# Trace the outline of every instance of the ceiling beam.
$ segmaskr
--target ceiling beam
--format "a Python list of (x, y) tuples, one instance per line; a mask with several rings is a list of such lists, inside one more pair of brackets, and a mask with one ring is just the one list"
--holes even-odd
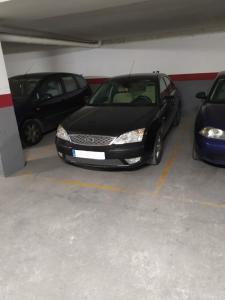
[(24, 35), (17, 35), (5, 33), (1, 33), (0, 31), (0, 40), (1, 42), (31, 44), (42, 45), (51, 46), (72, 47), (93, 48), (98, 48), (102, 45), (101, 41), (87, 42), (85, 42), (70, 40), (57, 39), (49, 38), (36, 37)]

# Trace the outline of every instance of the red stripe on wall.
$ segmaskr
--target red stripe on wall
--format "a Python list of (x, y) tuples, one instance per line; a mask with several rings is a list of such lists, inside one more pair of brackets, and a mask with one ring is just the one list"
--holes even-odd
[(103, 78), (97, 77), (95, 78), (86, 78), (89, 84), (96, 84), (96, 85), (104, 83), (107, 79), (108, 78)]
[(216, 77), (218, 73), (214, 72), (212, 73), (202, 73), (184, 74), (180, 74), (170, 75), (170, 78), (174, 81), (186, 81), (203, 80), (214, 80)]
[(13, 106), (13, 103), (11, 94), (3, 94), (5, 95), (0, 95), (0, 108), (10, 107)]
[[(216, 72), (212, 72), (210, 73), (201, 73), (183, 74), (176, 74), (170, 75), (170, 78), (174, 81), (186, 81), (205, 80), (214, 80), (216, 77), (218, 73)], [(108, 78), (105, 78), (97, 77), (95, 78), (87, 78), (88, 83), (91, 84), (96, 85), (94, 84), (99, 85), (105, 82)]]

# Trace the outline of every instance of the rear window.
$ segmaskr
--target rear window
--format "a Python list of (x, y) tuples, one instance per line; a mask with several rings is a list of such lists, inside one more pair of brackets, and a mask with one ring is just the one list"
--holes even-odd
[(39, 82), (40, 82), (41, 78), (37, 77), (33, 78), (13, 78), (9, 79), (9, 81), (11, 92), (13, 97), (27, 97), (32, 93)]
[(77, 82), (76, 82), (74, 77), (70, 76), (66, 76), (62, 77), (62, 79), (64, 83), (65, 89), (67, 93), (70, 92), (72, 92), (78, 89), (78, 87)]
[(76, 76), (76, 78), (80, 87), (83, 88), (87, 86), (87, 81), (81, 76)]

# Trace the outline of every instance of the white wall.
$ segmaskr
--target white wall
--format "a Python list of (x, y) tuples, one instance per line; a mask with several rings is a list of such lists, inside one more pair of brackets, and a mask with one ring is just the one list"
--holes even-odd
[(5, 63), (2, 51), (1, 42), (0, 45), (0, 95), (8, 94), (10, 93), (9, 84), (7, 78)]
[(6, 64), (9, 76), (28, 72), (51, 71), (65, 71), (83, 74), (86, 76), (112, 76), (120, 74), (128, 73), (133, 65), (132, 73), (139, 72), (150, 72), (157, 70), (170, 74), (210, 72), (216, 72), (225, 69), (225, 32), (221, 33), (208, 34), (185, 37), (179, 37), (148, 41), (136, 42), (109, 46), (98, 49), (62, 49), (57, 51), (33, 53), (13, 54), (5, 56)]

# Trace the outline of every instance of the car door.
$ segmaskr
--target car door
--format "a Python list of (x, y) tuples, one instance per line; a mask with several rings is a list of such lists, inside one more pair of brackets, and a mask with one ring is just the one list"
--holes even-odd
[(170, 121), (170, 125), (171, 125), (173, 121), (176, 114), (179, 103), (179, 96), (177, 92), (177, 90), (174, 84), (169, 78), (168, 76), (164, 76), (163, 78), (167, 87), (167, 91), (168, 95), (172, 97), (171, 100), (167, 101), (169, 102), (169, 107)]
[(79, 85), (74, 75), (70, 74), (65, 74), (61, 75), (61, 80), (64, 88), (65, 94), (62, 105), (62, 110), (64, 113), (64, 115), (68, 115), (68, 114), (72, 113), (84, 105), (85, 105), (85, 96), (83, 92), (83, 90)]
[(51, 130), (57, 127), (62, 118), (62, 101), (64, 97), (64, 92), (62, 84), (59, 78), (55, 75), (56, 76), (51, 76), (47, 78), (41, 83), (36, 92), (36, 98), (34, 101), (34, 108), (36, 112), (36, 117), (42, 122), (45, 131)]
[(163, 126), (162, 124), (163, 129), (163, 133), (166, 134), (171, 124), (171, 105), (169, 100), (165, 98), (170, 95), (166, 84), (163, 78), (164, 77), (159, 77), (160, 96), (161, 115)]

